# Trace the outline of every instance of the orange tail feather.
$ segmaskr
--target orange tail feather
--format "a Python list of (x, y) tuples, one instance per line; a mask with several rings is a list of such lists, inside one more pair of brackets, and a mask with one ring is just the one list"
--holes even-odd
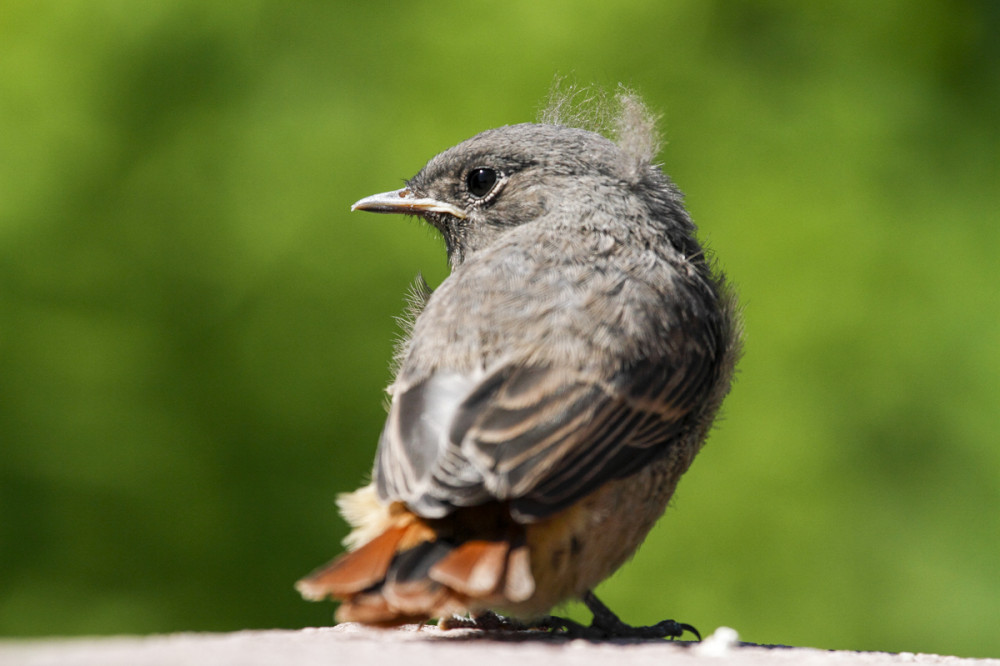
[(329, 596), (340, 597), (360, 592), (383, 580), (391, 562), (396, 553), (396, 549), (406, 532), (406, 526), (398, 526), (389, 529), (371, 541), (356, 550), (346, 553), (320, 568), (298, 582), (295, 588), (308, 600), (321, 600)]
[(441, 538), (427, 524), (413, 516), (414, 520), (388, 528), (378, 536), (356, 550), (346, 553), (298, 582), (297, 588), (306, 599), (317, 600), (332, 597), (342, 602), (336, 614), (338, 620), (390, 625), (423, 621), (456, 613), (481, 610), (508, 602), (524, 601), (535, 591), (524, 538), (471, 539), (456, 543), (454, 538)]

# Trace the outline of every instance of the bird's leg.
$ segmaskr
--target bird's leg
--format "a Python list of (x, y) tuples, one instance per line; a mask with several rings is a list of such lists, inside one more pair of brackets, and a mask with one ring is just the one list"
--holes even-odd
[(634, 627), (625, 623), (592, 593), (588, 591), (581, 599), (593, 615), (592, 624), (588, 627), (567, 619), (554, 617), (548, 618), (553, 629), (560, 630), (569, 636), (594, 640), (620, 638), (676, 638), (682, 636), (685, 631), (692, 633), (701, 641), (700, 633), (693, 626), (671, 620), (665, 620), (651, 626)]

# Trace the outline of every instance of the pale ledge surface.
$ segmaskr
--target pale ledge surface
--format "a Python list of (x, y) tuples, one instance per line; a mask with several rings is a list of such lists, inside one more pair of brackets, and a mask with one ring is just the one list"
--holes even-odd
[(377, 630), (350, 623), (332, 627), (297, 630), (248, 631), (225, 634), (180, 634), (144, 637), (116, 637), (85, 639), (0, 640), (0, 666), (147, 666), (151, 665), (216, 666), (288, 665), (293, 666), (353, 666), (371, 664), (426, 666), (457, 663), (478, 666), (608, 666), (612, 663), (638, 666), (672, 664), (801, 664), (805, 666), (891, 664), (930, 664), (1000, 666), (1000, 659), (967, 659), (926, 654), (831, 651), (806, 648), (766, 647), (740, 644), (734, 630), (722, 627), (701, 643), (657, 641), (598, 643), (545, 636), (504, 633), (485, 634), (468, 630), (442, 632), (433, 627), (411, 626), (396, 630)]

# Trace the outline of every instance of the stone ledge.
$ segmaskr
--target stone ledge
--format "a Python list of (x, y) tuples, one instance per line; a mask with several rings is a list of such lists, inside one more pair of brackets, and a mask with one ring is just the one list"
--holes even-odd
[(1000, 666), (1000, 659), (967, 659), (924, 654), (834, 651), (780, 646), (762, 646), (739, 642), (734, 630), (722, 627), (700, 643), (677, 641), (619, 641), (599, 643), (549, 636), (533, 632), (481, 632), (466, 630), (443, 632), (432, 626), (409, 626), (393, 630), (380, 630), (349, 623), (334, 627), (207, 634), (190, 633), (154, 636), (0, 641), (0, 666), (153, 666), (157, 665), (214, 666), (246, 666), (292, 664), (296, 666), (367, 665), (441, 666), (445, 663), (459, 663), (468, 666), (608, 666), (609, 662), (639, 666), (671, 664), (722, 663), (752, 666), (758, 664), (794, 664), (822, 666), (840, 664), (946, 664), (950, 666)]

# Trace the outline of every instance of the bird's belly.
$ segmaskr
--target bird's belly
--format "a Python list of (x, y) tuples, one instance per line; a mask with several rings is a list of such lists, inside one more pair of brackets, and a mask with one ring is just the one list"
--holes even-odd
[(526, 536), (536, 588), (534, 594), (524, 602), (502, 608), (503, 612), (522, 618), (544, 615), (561, 602), (580, 597), (609, 576), (632, 556), (663, 512), (687, 464), (676, 459), (665, 457), (645, 466), (632, 475), (608, 482), (595, 492), (560, 513), (527, 527)]

